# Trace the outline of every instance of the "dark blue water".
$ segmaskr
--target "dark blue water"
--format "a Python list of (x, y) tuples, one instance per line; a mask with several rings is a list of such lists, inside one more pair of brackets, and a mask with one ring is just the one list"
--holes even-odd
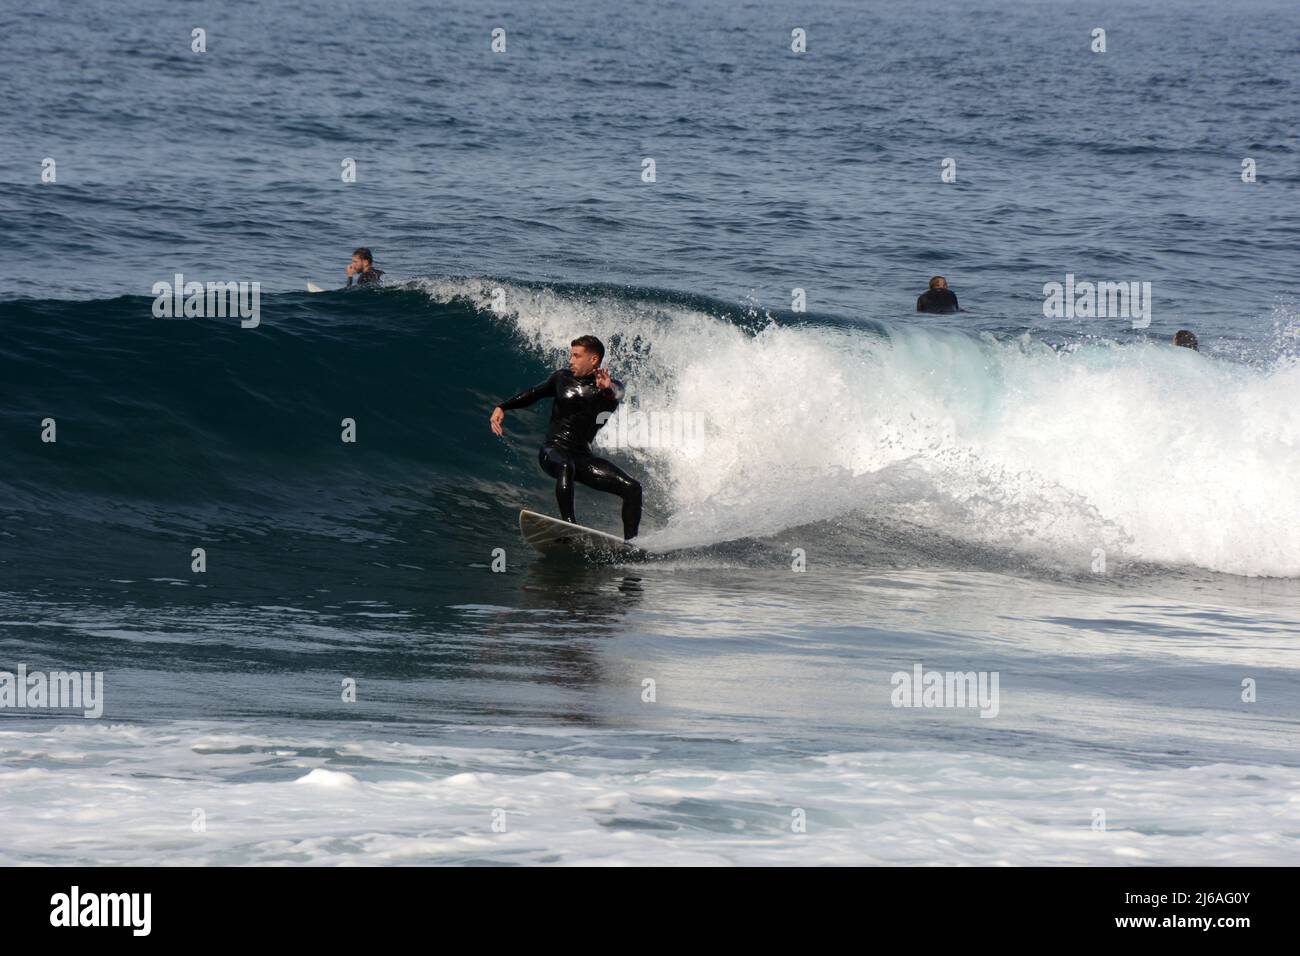
[[(622, 8), (550, 2), (484, 10), (469, 4), (68, 4), (21, 12), (0, 35), (0, 224), (8, 241), (0, 265), (0, 670), (104, 672), (104, 717), (49, 710), (0, 710), (1, 862), (731, 862), (1294, 863), (1300, 705), (1300, 378), (1296, 275), (1300, 10), (1284, 3), (906, 5), (663, 4)], [(601, 448), (646, 485), (645, 563), (592, 567), (541, 560), (518, 540), (518, 509), (555, 510), (535, 456), (547, 409), (511, 412), (504, 441), (487, 430), (492, 405), (559, 366), (572, 337), (599, 334), (634, 413), (703, 417), (704, 448), (619, 443), (608, 426)], [(1000, 674), (998, 714), (893, 707), (890, 675), (925, 668)], [(1066, 278), (1151, 283), (1152, 320), (1045, 318), (1043, 286)], [(187, 280), (260, 282), (260, 320), (154, 318), (154, 283)], [(307, 281), (334, 289), (360, 243), (386, 272), (385, 289), (310, 295)], [(941, 272), (968, 311), (918, 317), (914, 299)], [(581, 520), (613, 529), (615, 504), (579, 490)], [(1201, 355), (1168, 345), (1177, 328), (1197, 331)], [(1093, 27), (1107, 30), (1106, 53), (1089, 51)], [(790, 52), (793, 28), (807, 30), (807, 53)], [(195, 832), (194, 807), (223, 823)]]
[[(11, 245), (0, 293), (87, 299), (137, 292), (175, 272), (248, 278), (280, 291), (339, 277), (352, 246), (367, 243), (396, 275), (479, 274), (652, 286), (788, 308), (792, 286), (807, 288), (811, 308), (881, 319), (907, 313), (930, 273), (943, 272), (978, 318), (1029, 324), (1041, 315), (1041, 285), (1067, 273), (1154, 282), (1159, 321), (1234, 334), (1265, 322), (1280, 297), (1295, 301), (1297, 133), (1300, 15), (1290, 3), (1056, 4), (911, 5), (904, 11), (858, 4), (656, 4), (615, 11), (583, 3), (517, 4), (486, 12), (474, 4), (390, 3), (361, 12), (350, 4), (160, 4), (56, 5), (16, 18), (0, 42), (6, 77), (3, 215)], [(38, 184), (44, 157), (57, 160), (58, 187)], [(1107, 53), (1090, 53), (1090, 30), (1107, 29)], [(190, 52), (192, 28), (207, 29), (208, 53)], [(792, 28), (807, 30), (808, 53), (790, 52)], [(1258, 182), (1239, 181), (1244, 157), (1258, 161)], [(506, 29), (507, 52), (491, 53), (491, 29)], [(340, 162), (356, 159), (357, 183), (341, 183)], [(941, 160), (956, 159), (957, 182), (941, 183)], [(641, 182), (643, 158), (656, 159), (658, 182)]]

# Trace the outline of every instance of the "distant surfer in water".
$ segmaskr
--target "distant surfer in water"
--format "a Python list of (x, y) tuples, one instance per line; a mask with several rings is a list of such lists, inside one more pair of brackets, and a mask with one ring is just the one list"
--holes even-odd
[(1195, 334), (1189, 330), (1178, 330), (1173, 337), (1173, 343), (1175, 346), (1186, 347), (1199, 352), (1199, 346), (1197, 338)]
[(604, 354), (604, 345), (595, 336), (585, 335), (572, 341), (568, 368), (556, 371), (543, 382), (516, 395), (495, 407), (490, 420), (492, 431), (499, 436), (504, 436), (502, 424), (506, 410), (529, 406), (541, 399), (549, 397), (554, 399), (548, 429), (539, 456), (539, 463), (545, 472), (556, 479), (556, 498), (562, 520), (577, 524), (574, 507), (574, 481), (601, 491), (619, 495), (622, 499), (622, 517), (625, 541), (637, 536), (642, 509), (642, 486), (610, 462), (592, 455), (591, 443), (603, 423), (597, 416), (613, 412), (625, 393), (623, 383), (612, 379), (608, 370), (600, 367)]
[(929, 281), (929, 286), (927, 291), (918, 297), (916, 311), (926, 313), (943, 314), (960, 312), (957, 298), (953, 292), (948, 289), (946, 278), (942, 276), (934, 276)]
[(358, 286), (380, 283), (383, 271), (374, 268), (372, 255), (369, 247), (359, 247), (354, 252), (347, 268), (347, 286), (352, 287), (355, 281)]

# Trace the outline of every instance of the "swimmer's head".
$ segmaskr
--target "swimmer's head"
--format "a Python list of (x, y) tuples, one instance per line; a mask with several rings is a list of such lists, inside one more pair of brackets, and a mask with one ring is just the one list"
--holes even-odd
[(1173, 344), (1176, 346), (1186, 347), (1199, 352), (1198, 341), (1196, 335), (1189, 330), (1178, 330), (1173, 337)]
[(934, 276), (929, 281), (929, 290), (943, 289), (947, 289), (947, 281), (945, 277), (941, 276)]
[(575, 376), (580, 378), (592, 374), (601, 364), (605, 350), (602, 342), (596, 337), (592, 335), (584, 335), (572, 341), (569, 361), (570, 369)]
[(370, 270), (373, 265), (373, 259), (371, 251), (368, 247), (358, 247), (352, 255), (352, 264), (354, 272), (359, 274)]

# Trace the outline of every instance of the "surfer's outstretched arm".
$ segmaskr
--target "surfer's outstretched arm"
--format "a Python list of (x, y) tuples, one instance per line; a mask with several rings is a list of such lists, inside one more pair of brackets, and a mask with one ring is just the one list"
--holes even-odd
[(496, 406), (491, 415), (490, 424), (493, 432), (499, 436), (503, 435), (502, 423), (504, 418), (504, 411), (512, 409), (526, 407), (546, 397), (554, 398), (556, 394), (556, 379), (563, 372), (557, 371), (550, 376), (543, 382), (519, 393)]

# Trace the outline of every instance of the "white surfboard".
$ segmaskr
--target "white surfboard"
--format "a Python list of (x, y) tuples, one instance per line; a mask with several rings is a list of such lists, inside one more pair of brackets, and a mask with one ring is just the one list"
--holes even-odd
[(568, 522), (528, 510), (521, 510), (519, 517), (520, 532), (525, 542), (545, 554), (566, 554), (580, 556), (627, 559), (645, 554), (639, 548), (614, 535)]
[(307, 282), (307, 291), (310, 293), (322, 293), (327, 290), (312, 282)]

